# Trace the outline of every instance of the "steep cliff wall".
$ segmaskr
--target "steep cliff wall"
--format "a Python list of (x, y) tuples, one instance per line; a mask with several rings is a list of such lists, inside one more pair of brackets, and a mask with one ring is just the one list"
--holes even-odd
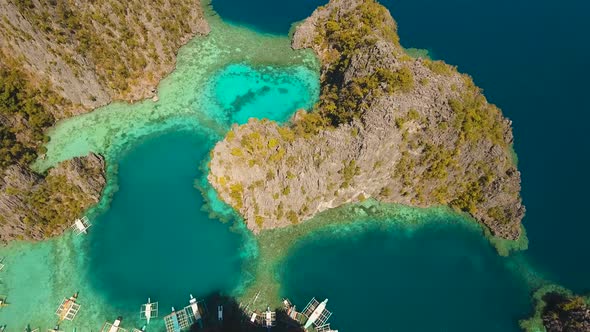
[(585, 297), (576, 295), (570, 291), (558, 285), (546, 285), (534, 292), (533, 297), (535, 308), (533, 315), (529, 318), (519, 322), (520, 327), (525, 331), (530, 332), (544, 331), (549, 332), (583, 332), (590, 331), (590, 297)]
[(132, 101), (152, 96), (160, 79), (173, 69), (178, 48), (196, 34), (207, 34), (209, 29), (199, 0), (114, 1), (110, 0), (0, 0), (0, 240), (7, 241), (16, 238), (38, 239), (58, 234), (88, 207), (97, 202), (104, 185), (104, 162), (101, 157), (93, 155), (64, 162), (47, 174), (36, 174), (28, 168), (28, 164), (44, 153), (45, 131), (58, 120), (87, 111), (116, 99)]
[(0, 0), (0, 48), (5, 56), (19, 61), (25, 72), (33, 73), (37, 80), (48, 80), (60, 95), (75, 104), (80, 104), (87, 109), (103, 105), (114, 99), (137, 100), (151, 96), (159, 80), (173, 69), (178, 48), (196, 34), (206, 34), (209, 30), (198, 0), (119, 1), (107, 0), (94, 1), (50, 0)]
[(320, 101), (312, 113), (299, 112), (286, 127), (272, 122), (251, 120), (248, 124), (234, 128), (213, 150), (209, 180), (221, 197), (244, 216), (249, 228), (256, 231), (302, 222), (323, 210), (370, 197), (383, 201), (423, 207), (445, 204), (468, 213), (488, 227), (495, 235), (514, 240), (520, 236), (520, 222), (524, 214), (520, 196), (520, 176), (512, 156), (511, 145), (513, 140), (510, 123), (493, 104), (489, 104), (469, 76), (458, 73), (455, 68), (442, 62), (410, 58), (399, 44), (395, 23), (387, 10), (372, 0), (332, 0), (325, 6), (318, 9), (296, 29), (293, 39), (293, 48), (313, 48), (322, 63)]
[(544, 296), (543, 300), (546, 304), (542, 314), (543, 324), (547, 332), (579, 332), (590, 331), (590, 306), (586, 303), (584, 298), (577, 296), (568, 297), (557, 293), (549, 293)]
[(0, 241), (5, 242), (15, 239), (33, 239), (38, 240), (51, 236), (59, 234), (67, 227), (89, 207), (99, 201), (102, 190), (106, 182), (104, 174), (105, 170), (105, 164), (103, 158), (97, 155), (92, 154), (86, 157), (76, 158), (61, 163), (56, 167), (51, 169), (46, 177), (33, 173), (25, 167), (18, 165), (12, 165), (6, 169), (0, 181)]

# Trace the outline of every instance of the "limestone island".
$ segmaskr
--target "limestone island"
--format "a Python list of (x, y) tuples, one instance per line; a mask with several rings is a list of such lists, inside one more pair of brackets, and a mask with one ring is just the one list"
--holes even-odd
[(512, 148), (513, 138), (510, 121), (505, 118), (497, 107), (489, 103), (470, 77), (443, 62), (409, 56), (400, 44), (395, 21), (384, 7), (372, 0), (334, 0), (319, 8), (295, 30), (291, 46), (296, 49), (311, 48), (321, 61), (321, 93), (319, 101), (312, 112), (298, 111), (286, 126), (265, 120), (252, 119), (245, 125), (235, 126), (211, 153), (209, 180), (221, 197), (243, 216), (248, 227), (254, 232), (305, 222), (321, 211), (370, 198), (383, 202), (419, 207), (447, 205), (458, 211), (467, 213), (490, 230), (495, 237), (516, 241), (522, 233), (520, 224), (525, 212), (520, 195), (520, 176)]

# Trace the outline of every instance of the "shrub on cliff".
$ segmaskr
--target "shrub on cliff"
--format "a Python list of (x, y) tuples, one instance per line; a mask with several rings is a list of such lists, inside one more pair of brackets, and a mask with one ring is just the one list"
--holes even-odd
[(54, 123), (54, 119), (50, 112), (41, 104), (41, 91), (26, 81), (22, 72), (17, 69), (0, 64), (0, 115), (4, 120), (0, 127), (0, 170), (16, 163), (27, 164), (33, 161), (37, 154), (36, 150), (44, 141), (44, 130)]

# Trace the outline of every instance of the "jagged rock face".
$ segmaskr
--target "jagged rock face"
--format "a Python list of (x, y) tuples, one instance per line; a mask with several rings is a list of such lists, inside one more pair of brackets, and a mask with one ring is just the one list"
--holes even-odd
[(65, 161), (61, 163), (56, 167), (50, 170), (47, 178), (63, 177), (69, 184), (79, 189), (80, 194), (95, 203), (99, 201), (103, 189), (106, 183), (105, 172), (105, 162), (103, 156), (92, 153), (85, 157), (76, 157), (70, 160)]
[(104, 174), (105, 170), (105, 163), (102, 157), (94, 154), (84, 157), (77, 157), (61, 163), (56, 167), (50, 170), (46, 177), (31, 172), (28, 168), (17, 165), (11, 166), (5, 170), (3, 178), (0, 178), (0, 241), (5, 242), (15, 239), (27, 239), (40, 240), (47, 237), (59, 234), (76, 218), (86, 209), (99, 201), (101, 194), (106, 182)]
[(8, 58), (22, 60), (22, 67), (37, 79), (50, 81), (57, 92), (71, 102), (85, 106), (74, 110), (79, 112), (107, 104), (113, 99), (138, 100), (152, 96), (159, 80), (174, 68), (175, 55), (178, 48), (196, 34), (207, 34), (209, 29), (198, 0), (128, 1), (121, 3), (114, 1), (98, 1), (42, 0), (22, 1), (0, 0), (0, 50)]
[[(468, 213), (488, 227), (496, 236), (516, 240), (520, 234), (520, 222), (524, 214), (520, 196), (520, 179), (511, 150), (513, 138), (510, 123), (495, 106), (488, 103), (469, 77), (458, 73), (455, 68), (439, 62), (410, 58), (398, 43), (395, 23), (387, 11), (370, 0), (334, 0), (317, 10), (297, 28), (293, 38), (293, 48), (313, 48), (322, 63), (321, 75), (322, 85), (321, 101), (312, 115), (300, 112), (294, 116), (289, 127), (281, 127), (273, 122), (251, 120), (248, 124), (234, 128), (213, 150), (209, 180), (221, 197), (244, 216), (249, 228), (256, 232), (262, 229), (280, 227), (303, 221), (326, 209), (371, 197), (382, 201), (424, 207), (439, 205), (448, 205)], [(300, 129), (309, 127), (314, 113), (325, 122), (339, 116), (337, 124), (323, 125), (311, 133)], [(353, 49), (338, 44), (350, 40), (350, 34), (356, 38)], [(376, 13), (362, 26), (366, 12)]]
[(36, 227), (31, 230), (22, 219), (24, 212), (28, 212), (34, 220), (39, 217), (35, 212), (30, 210), (26, 202), (25, 196), (42, 180), (41, 176), (33, 173), (17, 165), (13, 165), (6, 170), (2, 179), (0, 179), (0, 186), (3, 190), (0, 194), (0, 214), (1, 222), (0, 235), (3, 242), (31, 232), (33, 237), (39, 234), (40, 230)]
[(66, 161), (44, 175), (35, 174), (26, 165), (43, 153), (44, 131), (57, 120), (88, 111), (116, 99), (131, 101), (152, 97), (159, 80), (173, 70), (177, 49), (197, 34), (207, 34), (209, 29), (199, 0), (124, 1), (20, 0), (0, 0), (0, 90), (3, 96), (0, 108), (1, 163), (0, 170), (0, 240), (5, 242), (16, 238), (39, 239), (58, 234), (87, 208), (98, 201), (105, 182), (103, 158), (95, 155)]
[(547, 332), (586, 332), (590, 331), (590, 309), (584, 302), (582, 298), (571, 298), (569, 299), (557, 293), (550, 293), (544, 296), (544, 300), (547, 304), (543, 313), (542, 319)]

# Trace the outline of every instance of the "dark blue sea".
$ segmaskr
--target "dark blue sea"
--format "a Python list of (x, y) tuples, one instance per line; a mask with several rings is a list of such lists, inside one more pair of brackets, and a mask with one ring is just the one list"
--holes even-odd
[[(433, 56), (456, 66), (462, 71), (471, 75), (490, 101), (498, 105), (513, 122), (516, 151), (522, 176), (522, 194), (527, 211), (524, 221), (530, 243), (527, 251), (509, 259), (495, 257), (484, 243), (465, 230), (432, 229), (410, 237), (370, 230), (357, 241), (325, 237), (330, 244), (323, 246), (318, 256), (317, 240), (300, 246), (287, 262), (284, 294), (303, 302), (311, 295), (329, 297), (334, 320), (345, 331), (366, 331), (373, 329), (392, 331), (502, 331), (517, 330), (516, 320), (530, 314), (530, 303), (521, 299), (531, 290), (518, 291), (519, 277), (510, 276), (505, 267), (514, 259), (525, 260), (540, 277), (581, 293), (590, 292), (590, 218), (587, 213), (590, 161), (590, 107), (587, 100), (590, 72), (590, 2), (578, 0), (551, 1), (463, 0), (382, 0), (397, 21), (402, 44), (406, 47), (428, 49)], [(303, 19), (326, 1), (214, 0), (213, 7), (225, 20), (271, 34), (287, 34), (293, 22)], [(480, 258), (482, 266), (461, 265), (461, 256)], [(310, 266), (314, 266), (315, 273), (306, 273)], [(380, 317), (372, 318), (371, 310)]]

